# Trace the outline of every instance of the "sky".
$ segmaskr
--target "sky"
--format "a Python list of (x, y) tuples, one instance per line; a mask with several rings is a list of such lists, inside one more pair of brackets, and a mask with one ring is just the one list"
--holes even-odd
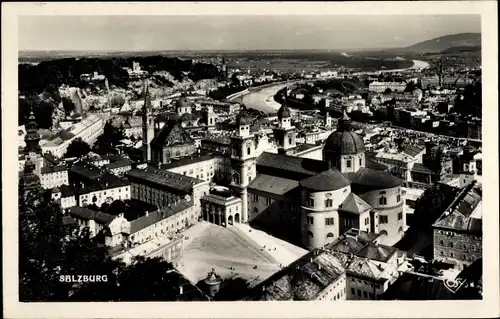
[(219, 50), (248, 50), (331, 49), (335, 50), (403, 47), (444, 35), (467, 32), (481, 32), (480, 15), (434, 15), (404, 16), (400, 15), (386, 16), (377, 15), (369, 16), (352, 15), (348, 16), (261, 16), (209, 16), (205, 15), (177, 16), (20, 16), (19, 21), (19, 50), (101, 51)]

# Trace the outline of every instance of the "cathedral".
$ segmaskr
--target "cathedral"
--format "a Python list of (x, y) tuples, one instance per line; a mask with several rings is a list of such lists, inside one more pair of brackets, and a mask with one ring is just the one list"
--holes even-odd
[(242, 199), (242, 222), (254, 222), (260, 220), (282, 231), (281, 238), (300, 237), (300, 244), (309, 249), (319, 248), (331, 242), (352, 227), (362, 230), (382, 234), (381, 243), (388, 245), (394, 245), (404, 235), (405, 219), (401, 191), (401, 180), (384, 171), (385, 167), (366, 158), (363, 139), (351, 129), (351, 120), (344, 111), (337, 128), (327, 139), (323, 147), (323, 160), (317, 160), (289, 155), (289, 150), (294, 148), (296, 130), (292, 124), (290, 111), (285, 104), (278, 111), (279, 127), (274, 130), (274, 137), (278, 146), (278, 154), (266, 152), (257, 155), (254, 135), (250, 133), (249, 121), (244, 110), (237, 117), (238, 134), (231, 139), (232, 190)]

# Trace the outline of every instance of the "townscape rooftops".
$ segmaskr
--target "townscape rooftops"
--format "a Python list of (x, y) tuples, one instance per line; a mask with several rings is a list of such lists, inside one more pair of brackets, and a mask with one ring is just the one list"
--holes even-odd
[(293, 180), (280, 177), (263, 174), (258, 174), (256, 178), (252, 180), (252, 181), (248, 187), (249, 190), (255, 190), (268, 193), (279, 195), (284, 195), (291, 191), (295, 189), (299, 186), (299, 182)]
[(393, 255), (397, 253), (397, 248), (380, 244), (375, 244), (372, 242), (367, 245), (358, 252), (356, 256), (367, 258), (371, 260), (374, 260), (383, 262), (387, 262)]
[(109, 170), (126, 166), (132, 165), (132, 161), (128, 159), (120, 159), (120, 160), (107, 164), (104, 167)]
[(69, 168), (65, 165), (58, 165), (54, 166), (50, 165), (51, 166), (45, 166), (41, 168), (41, 172), (42, 174), (46, 174), (60, 172), (67, 171), (68, 169)]
[(89, 182), (74, 185), (74, 190), (76, 194), (86, 194), (97, 191), (122, 187), (129, 185), (128, 181), (108, 173), (103, 173), (100, 177)]
[(97, 223), (103, 225), (107, 225), (117, 217), (100, 211), (95, 211), (84, 207), (74, 206), (70, 208), (70, 216), (71, 216), (77, 219), (89, 220), (93, 220)]
[(409, 145), (407, 145), (402, 152), (412, 157), (414, 157), (422, 152), (425, 148), (425, 146)]
[(160, 209), (131, 221), (130, 224), (130, 234), (133, 234), (140, 230), (152, 225), (165, 219), (181, 212), (193, 206), (193, 202), (189, 201), (181, 200), (176, 204), (169, 206), (160, 208)]
[(435, 173), (424, 165), (420, 163), (415, 163), (413, 166), (411, 171), (414, 172), (424, 174), (435, 174)]
[(202, 180), (187, 176), (167, 171), (162, 169), (157, 169), (149, 166), (145, 169), (133, 169), (129, 171), (125, 174), (129, 179), (131, 181), (137, 181), (140, 183), (149, 183), (165, 188), (176, 191), (179, 191), (183, 193), (190, 193), (194, 185), (204, 182)]
[(434, 227), (468, 232), (474, 234), (481, 236), (482, 234), (482, 219), (473, 217), (473, 214), (482, 201), (482, 196), (476, 191), (476, 183), (474, 182), (468, 185), (460, 192), (452, 203), (434, 224)]
[(99, 168), (93, 165), (89, 164), (80, 163), (76, 163), (70, 168), (70, 172), (73, 173), (77, 174), (89, 179), (96, 179), (100, 177), (101, 177), (102, 173)]
[(313, 176), (300, 181), (300, 186), (307, 189), (315, 191), (331, 191), (340, 189), (349, 186), (350, 182), (348, 178), (344, 176), (341, 172), (334, 168), (330, 169)]
[(315, 250), (300, 258), (285, 268), (279, 271), (252, 289), (250, 300), (271, 300), (278, 301), (301, 300), (313, 300), (324, 290), (341, 276), (345, 273), (342, 263), (333, 255), (330, 252)]

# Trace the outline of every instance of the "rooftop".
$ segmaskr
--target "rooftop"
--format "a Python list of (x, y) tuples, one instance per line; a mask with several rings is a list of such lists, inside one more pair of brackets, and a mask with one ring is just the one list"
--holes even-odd
[(481, 236), (482, 234), (482, 219), (475, 217), (476, 210), (481, 208), (482, 197), (476, 188), (476, 183), (472, 181), (472, 183), (463, 188), (452, 203), (438, 219), (432, 227), (463, 231)]
[(257, 171), (267, 174), (298, 180), (316, 175), (327, 168), (323, 161), (280, 154), (276, 154), (264, 152), (258, 157), (257, 164)]
[(91, 210), (84, 207), (74, 206), (70, 208), (70, 216), (77, 219), (89, 220), (93, 220), (97, 223), (103, 225), (107, 225), (113, 220), (117, 217), (103, 212)]
[(249, 190), (255, 190), (268, 193), (279, 195), (285, 195), (290, 191), (298, 187), (300, 185), (297, 181), (280, 177), (263, 174), (258, 174), (256, 178), (252, 180), (248, 187)]
[(343, 203), (339, 205), (339, 210), (345, 211), (357, 214), (360, 214), (372, 208), (373, 207), (357, 195), (351, 192), (346, 198)]
[(317, 250), (313, 250), (285, 268), (279, 271), (252, 289), (248, 299), (253, 300), (279, 301), (302, 300), (313, 300), (332, 283), (345, 273), (342, 263), (331, 252)]
[(138, 218), (130, 222), (130, 234), (136, 233), (138, 231), (154, 224), (183, 211), (193, 206), (193, 202), (189, 201), (181, 200), (176, 204), (169, 206), (160, 208), (160, 209), (148, 214)]
[(145, 169), (133, 169), (125, 174), (129, 179), (130, 181), (135, 182), (149, 184), (167, 189), (184, 193), (191, 193), (193, 186), (203, 182), (203, 180), (198, 179), (180, 174), (169, 172), (165, 170), (161, 169), (156, 169), (150, 166)]
[(205, 155), (201, 156), (187, 157), (177, 160), (172, 160), (172, 162), (171, 163), (162, 165), (162, 169), (170, 169), (187, 165), (198, 163), (205, 161), (208, 161), (214, 159), (214, 156), (210, 155)]
[(373, 189), (384, 189), (396, 187), (401, 186), (402, 181), (398, 178), (388, 173), (364, 167), (359, 169), (356, 173), (352, 174), (348, 174), (349, 179), (350, 178), (352, 185), (370, 188)]
[(344, 176), (341, 172), (334, 168), (333, 168), (313, 176), (300, 181), (300, 186), (310, 190), (317, 191), (331, 191), (341, 189), (350, 185), (349, 179)]

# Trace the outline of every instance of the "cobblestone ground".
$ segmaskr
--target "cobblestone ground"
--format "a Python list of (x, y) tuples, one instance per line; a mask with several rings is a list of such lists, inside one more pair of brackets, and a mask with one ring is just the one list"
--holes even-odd
[[(185, 242), (183, 266), (178, 269), (194, 283), (206, 277), (207, 273), (213, 268), (220, 275), (224, 278), (236, 276), (249, 281), (254, 285), (260, 282), (279, 270), (283, 259), (282, 257), (274, 257), (278, 255), (276, 251), (265, 249), (261, 246), (262, 239), (257, 242), (251, 237), (246, 235), (243, 230), (236, 227), (225, 228), (209, 223), (203, 222), (190, 228), (184, 233), (187, 238)], [(293, 253), (287, 249), (287, 260), (294, 259), (289, 255)], [(265, 238), (268, 244), (272, 242), (269, 238)]]

